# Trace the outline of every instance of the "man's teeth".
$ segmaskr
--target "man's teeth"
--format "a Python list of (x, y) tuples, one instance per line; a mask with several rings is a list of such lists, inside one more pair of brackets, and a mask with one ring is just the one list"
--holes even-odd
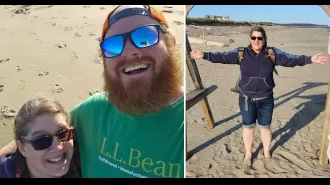
[(56, 162), (60, 161), (63, 157), (63, 155), (57, 158), (47, 159), (52, 162)]
[(142, 64), (134, 66), (131, 67), (128, 67), (124, 69), (124, 73), (125, 71), (126, 73), (137, 69), (144, 69), (148, 67), (148, 65)]

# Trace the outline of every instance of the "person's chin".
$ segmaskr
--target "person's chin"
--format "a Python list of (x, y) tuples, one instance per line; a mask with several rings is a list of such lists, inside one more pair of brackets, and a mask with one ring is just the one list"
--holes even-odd
[(254, 46), (253, 49), (259, 51), (263, 48), (259, 46)]
[(125, 89), (138, 89), (142, 88), (146, 90), (147, 89), (151, 86), (152, 80), (152, 75), (145, 75), (138, 78), (122, 78), (122, 83)]
[(68, 173), (69, 169), (69, 165), (64, 165), (62, 169), (56, 169), (58, 170), (54, 169), (49, 169), (49, 171), (52, 175), (52, 176), (60, 178), (61, 177)]
[(53, 161), (47, 160), (45, 162), (45, 166), (49, 173), (50, 174), (52, 174), (53, 175), (51, 176), (60, 177), (66, 174), (69, 170), (70, 164), (71, 162), (71, 158), (69, 152), (65, 152), (62, 158), (57, 161)]

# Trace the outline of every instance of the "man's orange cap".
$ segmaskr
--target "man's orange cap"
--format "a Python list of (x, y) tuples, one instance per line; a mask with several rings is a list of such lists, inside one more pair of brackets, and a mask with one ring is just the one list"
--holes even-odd
[[(168, 27), (168, 24), (166, 20), (161, 11), (149, 5), (142, 5), (146, 8), (145, 9), (139, 8), (132, 8), (132, 9), (128, 15), (124, 15), (128, 12), (123, 12), (126, 10), (124, 10), (121, 12), (120, 12), (113, 17), (111, 17), (114, 11), (120, 7), (122, 5), (119, 5), (109, 13), (105, 21), (104, 21), (102, 33), (100, 40), (101, 42), (105, 39), (104, 38), (106, 32), (110, 27), (113, 23), (122, 18), (134, 15), (147, 15), (163, 24), (167, 27)], [(138, 11), (136, 10), (140, 10), (140, 13), (134, 12), (131, 11)]]

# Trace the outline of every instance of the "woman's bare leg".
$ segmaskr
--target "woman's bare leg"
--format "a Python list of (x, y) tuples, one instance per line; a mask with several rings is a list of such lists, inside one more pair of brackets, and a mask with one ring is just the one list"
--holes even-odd
[(244, 163), (250, 165), (251, 165), (252, 151), (253, 142), (254, 136), (254, 129), (253, 127), (251, 128), (243, 128), (243, 140), (245, 148), (245, 152)]

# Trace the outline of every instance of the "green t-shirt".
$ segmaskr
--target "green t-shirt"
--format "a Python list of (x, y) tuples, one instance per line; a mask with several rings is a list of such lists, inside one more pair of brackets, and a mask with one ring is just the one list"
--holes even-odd
[(142, 116), (132, 116), (121, 113), (118, 109), (109, 102), (106, 93), (102, 92), (91, 96), (71, 110), (71, 124), (76, 127), (76, 138), (79, 144), (82, 175), (85, 178), (96, 178), (100, 177), (109, 178), (127, 178), (131, 177), (144, 178), (156, 178), (160, 177), (177, 178), (184, 178), (184, 99), (183, 97), (154, 114)]

